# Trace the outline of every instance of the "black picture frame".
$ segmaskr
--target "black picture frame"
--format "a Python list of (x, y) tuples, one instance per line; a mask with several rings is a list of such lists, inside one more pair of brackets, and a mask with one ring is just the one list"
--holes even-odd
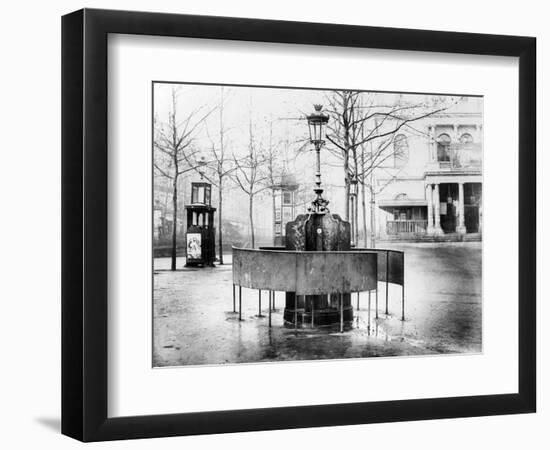
[[(234, 18), (84, 9), (62, 17), (62, 433), (83, 441), (91, 441), (341, 425), (535, 412), (536, 406), (536, 73), (536, 39), (531, 37), (462, 33)], [(519, 288), (518, 292), (519, 324), (519, 393), (462, 397), (283, 407), (273, 408), (108, 418), (107, 413), (107, 266), (107, 37), (109, 33), (202, 38), (247, 41), (490, 55), (519, 57)]]

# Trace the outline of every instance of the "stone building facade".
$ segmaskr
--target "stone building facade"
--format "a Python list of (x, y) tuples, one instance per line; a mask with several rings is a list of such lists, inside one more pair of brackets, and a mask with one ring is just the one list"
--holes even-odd
[(376, 187), (375, 206), (378, 238), (391, 240), (448, 240), (481, 239), (483, 225), (482, 198), (483, 121), (482, 116), (483, 98), (467, 97), (445, 112), (427, 117), (394, 137), (392, 163), (376, 171)]

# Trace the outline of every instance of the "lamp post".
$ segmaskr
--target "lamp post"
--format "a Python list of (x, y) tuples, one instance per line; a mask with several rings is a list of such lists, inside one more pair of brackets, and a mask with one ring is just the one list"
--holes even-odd
[(314, 190), (316, 197), (312, 204), (308, 207), (308, 211), (323, 214), (328, 212), (328, 207), (329, 201), (322, 197), (323, 190), (321, 187), (321, 176), (320, 153), (321, 148), (325, 143), (324, 139), (325, 135), (325, 127), (329, 119), (328, 115), (322, 114), (322, 105), (314, 105), (315, 112), (307, 116), (310, 136), (310, 142), (314, 145), (316, 153), (316, 165), (315, 184), (316, 186)]
[[(320, 151), (325, 142), (324, 133), (326, 125), (329, 119), (328, 115), (322, 113), (322, 105), (314, 105), (315, 111), (307, 117), (310, 135), (310, 141), (314, 146), (316, 153), (316, 167), (314, 192), (316, 196), (309, 207), (307, 214), (300, 214), (292, 221), (287, 223), (287, 233), (285, 237), (285, 249), (293, 251), (319, 252), (350, 251), (350, 223), (342, 219), (339, 215), (330, 213), (327, 207), (329, 202), (324, 198), (321, 180)], [(327, 291), (310, 293), (299, 295), (295, 292), (287, 292), (285, 309), (283, 316), (285, 323), (293, 324), (296, 329), (301, 322), (302, 326), (309, 326), (314, 327), (328, 325), (340, 324), (340, 331), (344, 330), (344, 323), (351, 323), (353, 319), (353, 308), (351, 304), (351, 293), (346, 291), (346, 282), (343, 278), (341, 288), (338, 281)], [(328, 262), (318, 274), (327, 274), (342, 269), (339, 267), (331, 267)]]
[(349, 192), (350, 196), (351, 216), (351, 246), (355, 246), (357, 243), (357, 219), (356, 215), (357, 211), (357, 205), (358, 183), (357, 175), (353, 175), (350, 181), (350, 190)]

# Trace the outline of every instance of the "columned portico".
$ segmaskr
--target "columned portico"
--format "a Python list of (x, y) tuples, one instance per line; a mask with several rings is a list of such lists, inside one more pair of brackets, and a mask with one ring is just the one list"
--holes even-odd
[(426, 233), (429, 235), (439, 235), (443, 234), (440, 223), (440, 211), (439, 188), (438, 184), (433, 185), (428, 183), (426, 186), (427, 214), (427, 224)]
[(458, 186), (458, 204), (457, 215), (458, 221), (457, 225), (456, 232), (460, 234), (466, 234), (466, 229), (464, 219), (464, 183), (459, 181)]
[[(401, 159), (394, 161), (394, 171), (389, 171), (377, 181), (387, 187), (378, 200), (381, 226), (379, 230), (382, 239), (395, 240), (410, 240), (432, 242), (475, 241), (480, 240), (483, 226), (482, 211), (482, 171), (483, 149), (482, 106), (480, 101), (475, 100), (477, 110), (471, 109), (469, 102), (461, 100), (452, 111), (430, 115), (429, 119), (421, 122), (417, 126), (424, 131), (424, 139), (408, 143), (407, 145), (418, 145), (418, 152), (409, 153), (410, 162), (403, 166)], [(408, 138), (400, 134), (396, 142), (400, 143)], [(400, 172), (405, 165), (408, 170)], [(400, 148), (397, 144), (393, 150)]]
[(427, 227), (426, 231), (428, 235), (432, 235), (434, 231), (433, 198), (433, 189), (431, 184), (427, 184), (426, 187), (427, 214)]
[(443, 230), (441, 229), (440, 218), (440, 201), (439, 188), (439, 184), (436, 183), (434, 186), (433, 196), (434, 208), (434, 227), (433, 234), (438, 235), (443, 234)]
[(481, 175), (473, 173), (462, 174), (452, 173), (447, 174), (435, 173), (427, 173), (425, 180), (425, 190), (427, 221), (426, 234), (433, 236), (452, 234), (462, 235), (476, 233), (481, 233), (482, 227), (481, 196), (482, 192), (481, 188), (482, 182)]

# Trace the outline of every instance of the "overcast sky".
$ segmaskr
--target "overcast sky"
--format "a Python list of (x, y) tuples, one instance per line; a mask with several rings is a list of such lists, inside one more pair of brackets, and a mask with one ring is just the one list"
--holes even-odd
[[(229, 154), (240, 156), (247, 151), (249, 139), (249, 122), (253, 124), (254, 140), (264, 148), (268, 146), (270, 129), (272, 134), (272, 145), (276, 146), (278, 153), (288, 162), (284, 165), (288, 171), (294, 173), (302, 186), (313, 188), (314, 178), (314, 154), (310, 151), (303, 151), (303, 144), (309, 135), (307, 122), (304, 117), (313, 111), (313, 104), (328, 105), (327, 95), (331, 92), (319, 90), (224, 86), (223, 90), (224, 102), (224, 127), (226, 131), (226, 148)], [(196, 117), (201, 117), (209, 111), (215, 109), (198, 129), (195, 147), (200, 148), (208, 159), (208, 149), (212, 144), (219, 145), (220, 118), (219, 109), (214, 108), (221, 103), (222, 87), (217, 85), (177, 84), (156, 83), (154, 89), (154, 114), (157, 121), (166, 124), (172, 107), (171, 98), (172, 88), (177, 90), (177, 120), (182, 121), (192, 112), (201, 108)], [(324, 149), (322, 153), (322, 179), (328, 197), (335, 190), (341, 189), (344, 183), (341, 162)], [(372, 95), (377, 104), (394, 105), (400, 96), (400, 102), (416, 104), (431, 102), (443, 98), (427, 95), (377, 93)], [(341, 210), (342, 206), (338, 195), (332, 194), (333, 198), (329, 198), (334, 208)], [(232, 195), (238, 200), (242, 195), (236, 190)], [(239, 207), (241, 200), (235, 204)], [(308, 143), (306, 148), (313, 147)], [(242, 198), (245, 204), (247, 198)]]

